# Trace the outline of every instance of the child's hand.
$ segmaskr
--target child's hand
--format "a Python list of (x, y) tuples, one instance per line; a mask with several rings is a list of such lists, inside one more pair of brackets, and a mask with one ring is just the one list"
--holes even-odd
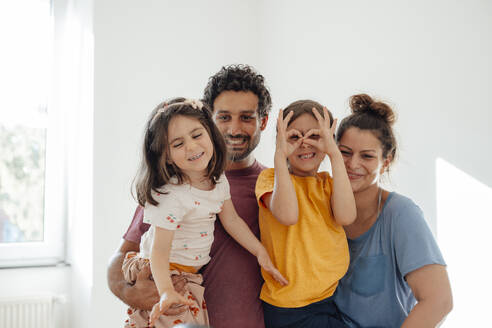
[[(334, 119), (333, 123), (330, 128), (330, 120), (327, 108), (323, 106), (324, 117), (321, 116), (318, 111), (314, 107), (312, 110), (317, 120), (319, 125), (319, 129), (312, 129), (306, 133), (304, 137), (303, 142), (307, 144), (315, 147), (327, 154), (329, 156), (339, 151), (338, 147), (334, 139), (335, 130), (336, 130), (337, 119)], [(308, 138), (313, 135), (319, 135), (320, 139)]]
[(258, 261), (258, 262), (262, 268), (270, 274), (271, 274), (274, 279), (283, 286), (287, 285), (289, 283), (275, 267), (272, 262), (267, 252), (263, 246), (258, 253), (257, 257)]
[[(187, 281), (185, 277), (182, 275), (172, 275), (171, 278), (175, 291), (184, 296), (187, 290), (186, 289), (186, 285)], [(188, 307), (184, 306), (172, 306), (167, 309), (163, 314), (167, 316), (175, 316), (180, 314), (186, 311)]]
[(276, 151), (280, 155), (286, 158), (292, 154), (302, 143), (302, 134), (298, 130), (294, 129), (287, 131), (288, 124), (294, 113), (290, 112), (283, 120), (283, 112), (282, 108), (279, 112), (277, 123)]
[(189, 306), (193, 305), (193, 301), (187, 299), (181, 295), (173, 289), (168, 289), (170, 290), (166, 291), (161, 295), (160, 302), (154, 305), (150, 314), (149, 321), (149, 325), (152, 326), (158, 319), (160, 315), (164, 314), (170, 307), (174, 305), (178, 306), (182, 306), (184, 305)]

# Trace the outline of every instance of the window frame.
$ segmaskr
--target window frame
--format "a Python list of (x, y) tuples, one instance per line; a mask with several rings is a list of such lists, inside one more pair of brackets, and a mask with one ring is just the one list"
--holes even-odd
[[(46, 133), (45, 156), (45, 164), (43, 230), (43, 241), (10, 242), (0, 243), (0, 268), (35, 266), (56, 265), (64, 262), (66, 257), (67, 213), (67, 186), (66, 161), (67, 148), (66, 143), (66, 132), (64, 126), (64, 117), (58, 108), (54, 105), (56, 97), (55, 83), (56, 69), (55, 59), (56, 55), (55, 22), (53, 1), (47, 0), (37, 0), (49, 6), (50, 24), (49, 44), (47, 44), (50, 59), (47, 80), (50, 85), (46, 94), (47, 103), (42, 106), (46, 106), (46, 114), (40, 116), (42, 122), (38, 123), (38, 127), (45, 128)], [(29, 126), (27, 125), (21, 115), (14, 118), (11, 123)]]

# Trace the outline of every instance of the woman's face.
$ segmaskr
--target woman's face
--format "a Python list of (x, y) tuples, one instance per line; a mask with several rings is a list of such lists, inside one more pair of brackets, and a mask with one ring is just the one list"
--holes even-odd
[(354, 193), (363, 191), (372, 186), (377, 186), (380, 176), (383, 174), (390, 162), (389, 158), (383, 160), (383, 154), (382, 145), (372, 131), (368, 130), (361, 130), (355, 127), (350, 127), (345, 131), (338, 144), (343, 157), (348, 176)]

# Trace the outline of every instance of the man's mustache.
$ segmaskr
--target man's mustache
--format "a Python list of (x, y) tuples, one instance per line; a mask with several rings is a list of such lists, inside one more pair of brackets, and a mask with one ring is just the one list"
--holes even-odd
[(227, 139), (244, 139), (249, 140), (250, 138), (250, 136), (246, 135), (235, 135), (228, 134), (224, 135), (224, 138)]

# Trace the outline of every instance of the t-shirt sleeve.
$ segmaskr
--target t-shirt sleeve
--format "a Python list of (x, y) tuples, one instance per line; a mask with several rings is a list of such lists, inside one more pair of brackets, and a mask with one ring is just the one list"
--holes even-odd
[(323, 172), (324, 174), (323, 178), (324, 180), (324, 189), (327, 196), (331, 198), (333, 191), (333, 179), (328, 172)]
[(226, 174), (222, 174), (219, 179), (217, 183), (218, 183), (218, 187), (222, 188), (220, 189), (223, 196), (223, 200), (225, 201), (226, 200), (231, 199), (230, 188), (230, 186), (227, 177), (224, 175)]
[(426, 265), (435, 264), (446, 265), (436, 241), (426, 221), (420, 208), (414, 202), (406, 205), (398, 213), (393, 222), (393, 231), (392, 235), (394, 241), (397, 264), (402, 275), (404, 276), (413, 271)]
[(123, 237), (125, 240), (139, 244), (142, 236), (144, 232), (148, 230), (149, 225), (143, 222), (144, 210), (142, 206), (137, 206), (131, 223)]
[(154, 197), (159, 204), (156, 206), (150, 204), (146, 204), (144, 211), (144, 222), (169, 230), (176, 230), (178, 225), (183, 219), (183, 218), (186, 213), (185, 207), (182, 205), (175, 192), (170, 192), (166, 194), (155, 194)]
[(274, 182), (274, 170), (275, 169), (271, 168), (269, 169), (263, 170), (258, 177), (257, 180), (255, 188), (255, 192), (256, 196), (259, 206), (261, 206), (265, 207), (265, 205), (262, 200), (262, 198), (265, 194), (273, 192)]

